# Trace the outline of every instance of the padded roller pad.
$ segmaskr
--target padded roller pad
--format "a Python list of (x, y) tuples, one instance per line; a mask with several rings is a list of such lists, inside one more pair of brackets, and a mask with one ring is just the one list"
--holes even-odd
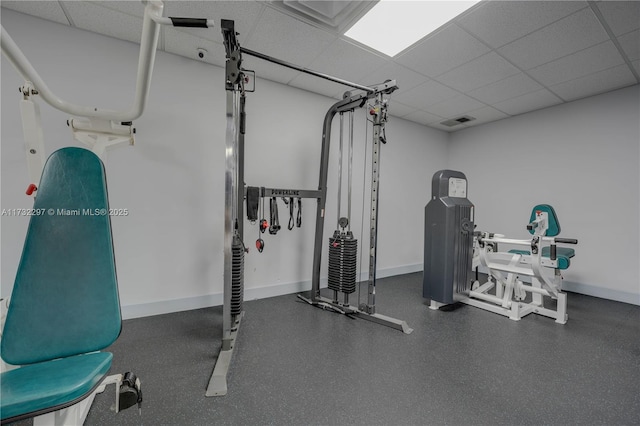
[[(558, 257), (562, 256), (567, 258), (571, 258), (575, 256), (575, 250), (571, 248), (564, 247), (560, 247), (556, 246), (556, 252)], [(542, 248), (542, 256), (545, 257), (550, 257), (550, 246), (546, 246)]]
[(51, 407), (58, 407), (63, 408), (79, 401), (101, 382), (109, 370), (112, 360), (112, 354), (108, 352), (95, 352), (22, 367), (2, 373), (0, 377), (0, 398), (2, 402), (1, 416), (3, 420), (44, 410), (49, 411)]
[[(532, 210), (530, 218), (530, 222), (533, 222), (536, 218), (536, 212), (539, 211), (546, 212), (548, 220), (548, 228), (545, 233), (545, 236), (552, 237), (558, 236), (561, 231), (561, 227), (554, 209), (551, 205), (545, 204), (540, 204), (535, 206)], [(529, 231), (532, 235), (536, 232), (533, 229)]]

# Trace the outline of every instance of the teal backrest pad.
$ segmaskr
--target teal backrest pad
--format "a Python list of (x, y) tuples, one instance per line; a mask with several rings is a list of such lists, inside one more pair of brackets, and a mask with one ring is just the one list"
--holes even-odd
[[(536, 219), (536, 211), (542, 211), (548, 213), (548, 228), (546, 232), (545, 231), (545, 236), (552, 237), (558, 236), (561, 230), (559, 222), (555, 211), (551, 205), (545, 204), (541, 204), (535, 206), (532, 210), (530, 218), (530, 223)], [(532, 234), (534, 234), (534, 230), (528, 231)]]
[(121, 330), (121, 320), (105, 174), (103, 164), (95, 154), (85, 149), (72, 147), (58, 150), (50, 156), (45, 165), (33, 209), (44, 214), (31, 216), (11, 298), (1, 344), (2, 358), (8, 363), (22, 365), (99, 350), (114, 342)]

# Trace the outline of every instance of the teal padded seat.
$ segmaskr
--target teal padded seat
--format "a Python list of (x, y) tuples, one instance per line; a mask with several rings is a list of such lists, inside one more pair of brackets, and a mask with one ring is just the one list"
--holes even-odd
[(79, 355), (46, 362), (39, 363), (8, 371), (2, 375), (2, 419), (15, 417), (27, 413), (48, 412), (50, 407), (56, 407), (60, 409), (80, 401), (98, 385), (109, 370), (112, 359), (112, 354), (107, 352), (96, 352), (89, 354)]
[[(560, 247), (556, 247), (556, 252), (558, 263), (558, 269), (565, 270), (570, 266), (570, 258), (575, 257), (575, 250), (571, 248)], [(530, 251), (524, 250), (513, 249), (508, 251), (511, 253), (525, 255), (531, 255)], [(550, 256), (550, 246), (546, 246), (542, 248), (542, 256), (549, 258)]]
[(31, 216), (8, 310), (0, 348), (2, 357), (8, 363), (22, 367), (2, 373), (0, 380), (1, 415), (3, 424), (65, 408), (87, 397), (109, 372), (112, 356), (109, 352), (98, 352), (114, 342), (121, 331), (121, 318), (104, 166), (95, 154), (85, 149), (71, 147), (55, 151), (46, 162), (33, 208), (36, 214)]

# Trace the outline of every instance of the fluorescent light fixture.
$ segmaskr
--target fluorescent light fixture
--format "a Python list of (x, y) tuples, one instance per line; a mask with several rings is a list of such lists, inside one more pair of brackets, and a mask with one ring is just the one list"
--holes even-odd
[(455, 0), (443, 1), (411, 0), (381, 0), (345, 33), (346, 36), (387, 55), (392, 57), (424, 37), (472, 6), (479, 1), (459, 1)]

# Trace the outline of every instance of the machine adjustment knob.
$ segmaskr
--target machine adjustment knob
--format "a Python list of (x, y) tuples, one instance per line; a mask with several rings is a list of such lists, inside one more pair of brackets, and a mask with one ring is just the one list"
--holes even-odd
[(37, 191), (37, 186), (33, 183), (28, 186), (26, 191), (26, 195), (30, 195), (29, 196), (33, 194), (33, 192)]

